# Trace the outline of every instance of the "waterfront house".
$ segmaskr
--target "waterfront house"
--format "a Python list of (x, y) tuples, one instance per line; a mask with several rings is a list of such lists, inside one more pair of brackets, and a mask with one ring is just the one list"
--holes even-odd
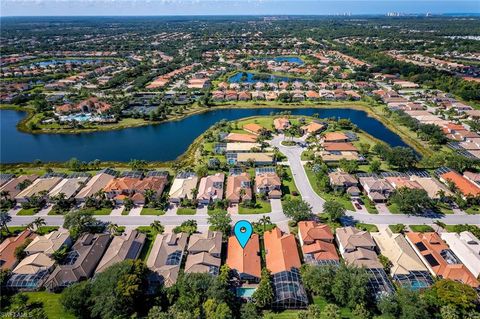
[(329, 226), (325, 224), (319, 224), (314, 221), (300, 221), (298, 224), (298, 236), (302, 249), (305, 262), (314, 265), (338, 265), (339, 261), (339, 257), (336, 251), (335, 245), (333, 244), (334, 238), (333, 234)]
[(428, 196), (432, 199), (439, 199), (442, 191), (446, 195), (444, 196), (448, 196), (452, 195), (452, 193), (446, 186), (435, 179), (430, 177), (422, 177), (414, 175), (409, 178), (422, 186), (422, 188), (427, 192)]
[(386, 202), (387, 200), (394, 191), (394, 188), (384, 179), (373, 177), (359, 177), (360, 184), (361, 184), (369, 199), (375, 202)]
[(228, 143), (227, 142), (225, 151), (228, 153), (246, 153), (250, 152), (254, 149), (260, 149), (260, 144), (258, 143)]
[(40, 236), (36, 236), (28, 246), (24, 250), (27, 255), (30, 255), (38, 253), (43, 253), (51, 257), (53, 253), (65, 246), (69, 248), (72, 244), (72, 239), (71, 239), (69, 231), (65, 229), (61, 229), (59, 230), (55, 230), (47, 234)]
[(326, 132), (322, 139), (322, 142), (327, 143), (344, 143), (349, 141), (349, 140), (348, 136), (344, 133), (340, 132)]
[(87, 198), (93, 196), (106, 187), (115, 177), (113, 170), (110, 174), (108, 170), (97, 174), (90, 179), (85, 186), (78, 193), (75, 197), (76, 200), (80, 202), (84, 202)]
[(225, 176), (223, 173), (217, 173), (214, 175), (210, 175), (202, 178), (199, 183), (197, 199), (200, 204), (208, 205), (209, 203), (223, 199), (223, 192)]
[(80, 176), (78, 177), (72, 177), (66, 178), (60, 181), (48, 194), (50, 198), (54, 197), (60, 194), (64, 195), (66, 199), (69, 199), (76, 195), (79, 190), (85, 186), (85, 184), (89, 178), (88, 176)]
[(198, 181), (198, 177), (194, 173), (188, 172), (184, 172), (177, 175), (173, 182), (169, 192), (169, 198), (170, 202), (179, 204), (183, 199), (194, 199), (193, 192), (197, 185)]
[(168, 172), (159, 172), (153, 171), (148, 173), (146, 177), (139, 181), (134, 185), (134, 189), (136, 193), (145, 196), (145, 193), (149, 190), (154, 191), (155, 197), (157, 198), (161, 196), (165, 188), (168, 183)]
[(241, 247), (236, 236), (230, 236), (228, 240), (228, 246), (226, 263), (238, 279), (250, 283), (256, 283), (260, 281), (261, 273), (260, 251), (259, 236), (253, 233), (244, 248)]
[(42, 177), (37, 179), (29, 186), (20, 192), (15, 198), (19, 203), (27, 202), (30, 197), (34, 196), (42, 196), (43, 193), (47, 193), (51, 191), (56, 185), (62, 181), (63, 177)]
[(252, 191), (250, 175), (247, 173), (243, 173), (239, 174), (235, 174), (228, 176), (227, 180), (226, 191), (226, 198), (230, 204), (237, 204), (244, 200), (252, 200)]
[(266, 268), (270, 271), (273, 278), (274, 294), (275, 298), (272, 304), (272, 308), (276, 309), (305, 308), (308, 304), (308, 299), (302, 284), (299, 270), (301, 266), (301, 263), (294, 234), (282, 234), (281, 230), (277, 227), (272, 230), (264, 233), (264, 243), (266, 255)]
[(311, 135), (315, 135), (326, 128), (326, 125), (320, 123), (314, 122), (312, 122), (308, 124), (300, 127), (302, 134), (307, 135), (305, 134)]
[(126, 197), (132, 197), (135, 193), (135, 186), (140, 180), (140, 178), (134, 177), (120, 177), (112, 180), (105, 186), (104, 191), (107, 197), (114, 200), (118, 204), (122, 204)]
[(265, 128), (262, 126), (255, 123), (251, 123), (243, 125), (243, 130), (244, 130), (252, 134), (259, 135)]
[(444, 242), (438, 234), (434, 232), (421, 233), (415, 232), (408, 232), (406, 235), (406, 239), (429, 270), (433, 275), (444, 279), (448, 279), (461, 282), (475, 288), (480, 286), (478, 281), (475, 277), (450, 249), (448, 245)]
[(480, 187), (455, 171), (449, 171), (439, 175), (439, 179), (446, 184), (452, 183), (461, 193), (464, 198), (468, 196), (476, 196), (480, 195)]
[(149, 256), (146, 263), (147, 267), (156, 274), (151, 278), (151, 282), (157, 282), (164, 285), (166, 288), (172, 286), (177, 280), (181, 263), (187, 243), (188, 234), (184, 233), (174, 234), (173, 232), (168, 234), (157, 234)]
[(19, 235), (6, 238), (0, 245), (0, 269), (5, 270), (11, 270), (17, 265), (18, 261), (15, 256), (15, 250), (22, 245), (28, 240), (33, 240), (36, 236), (34, 233), (27, 229), (17, 234)]
[(376, 243), (380, 253), (384, 256), (388, 258), (391, 263), (390, 272), (391, 277), (400, 285), (407, 288), (415, 290), (419, 289), (426, 288), (432, 284), (433, 280), (428, 270), (402, 234), (395, 234), (388, 227), (375, 233), (371, 233), (373, 238)]
[(268, 198), (273, 199), (280, 199), (282, 194), (281, 189), (281, 181), (279, 177), (276, 173), (272, 172), (267, 172), (263, 173), (256, 174), (255, 179), (255, 190), (257, 194), (265, 194)]
[(440, 237), (447, 243), (452, 251), (476, 278), (478, 278), (480, 274), (480, 243), (479, 239), (474, 236), (470, 231), (464, 231), (460, 233), (455, 233), (443, 232)]
[(255, 143), (257, 140), (257, 136), (252, 134), (233, 133), (229, 133), (226, 137), (225, 139), (227, 142), (244, 143)]
[(221, 263), (222, 236), (222, 232), (208, 230), (205, 234), (191, 234), (187, 250), (188, 254), (185, 265), (185, 273), (208, 273), (214, 275), (218, 275)]
[(44, 286), (50, 291), (56, 291), (66, 287), (74, 283), (90, 278), (93, 274), (96, 267), (107, 248), (110, 241), (110, 234), (94, 234), (88, 233), (81, 236), (75, 243), (62, 264), (57, 266), (46, 281)]
[(289, 128), (290, 128), (291, 124), (288, 118), (277, 118), (275, 119), (274, 120), (274, 126), (276, 131), (281, 133), (282, 132)]
[(227, 158), (227, 162), (230, 164), (237, 164), (248, 165), (252, 164), (257, 165), (272, 165), (274, 162), (274, 154), (272, 153), (256, 153), (250, 152), (252, 153), (241, 153), (231, 154), (234, 155)]
[(137, 259), (141, 251), (146, 239), (146, 235), (136, 230), (128, 230), (120, 235), (114, 236), (112, 241), (99, 263), (94, 273), (100, 273), (104, 271), (109, 267), (115, 264), (123, 261), (129, 259)]
[(4, 192), (4, 191), (8, 192), (10, 198), (14, 198), (24, 189), (30, 184), (34, 182), (39, 176), (37, 175), (21, 175), (21, 176), (6, 181), (0, 188), (0, 192)]

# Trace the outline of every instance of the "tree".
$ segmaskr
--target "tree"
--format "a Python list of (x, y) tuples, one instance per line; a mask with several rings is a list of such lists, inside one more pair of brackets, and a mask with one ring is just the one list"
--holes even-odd
[(92, 302), (90, 298), (91, 292), (91, 281), (83, 281), (72, 285), (66, 288), (61, 295), (60, 302), (65, 309), (76, 317), (80, 319), (85, 319), (90, 318), (90, 309)]
[(381, 298), (378, 304), (379, 309), (384, 316), (402, 319), (431, 318), (430, 312), (428, 310), (428, 305), (418, 292), (403, 288), (400, 288), (396, 294), (389, 295)]
[(67, 245), (62, 245), (61, 247), (52, 254), (52, 258), (58, 263), (62, 262), (66, 257), (68, 255), (68, 251), (69, 249)]
[(107, 231), (112, 235), (114, 235), (118, 232), (119, 226), (117, 224), (113, 223), (108, 223), (107, 227)]
[(332, 221), (337, 221), (345, 215), (346, 210), (344, 206), (340, 203), (336, 201), (330, 200), (331, 201), (326, 201), (323, 206), (323, 210), (327, 215), (329, 220)]
[(321, 267), (304, 264), (301, 269), (302, 280), (304, 284), (306, 290), (309, 291), (316, 296), (324, 297), (327, 301), (334, 301), (333, 297), (332, 288), (333, 285), (337, 267), (335, 266), (327, 266)]
[(357, 304), (352, 312), (352, 315), (353, 319), (369, 319), (370, 317), (370, 313), (364, 304)]
[(174, 233), (179, 233), (183, 232), (188, 234), (191, 235), (197, 231), (197, 224), (196, 220), (185, 220), (180, 226), (176, 226), (173, 230)]
[(233, 318), (233, 315), (231, 310), (228, 305), (224, 302), (220, 302), (220, 303), (214, 299), (209, 299), (203, 304), (203, 308), (205, 313), (205, 318), (208, 319), (228, 319)]
[(457, 313), (457, 312), (456, 308), (450, 305), (445, 305), (440, 308), (440, 315), (441, 319), (460, 319), (460, 317)]
[(318, 305), (314, 304), (310, 305), (309, 305), (306, 311), (302, 311), (298, 313), (298, 319), (315, 319), (320, 318), (322, 312), (320, 307)]
[(273, 303), (274, 293), (271, 281), (270, 272), (266, 268), (262, 268), (261, 277), (260, 282), (257, 288), (253, 294), (252, 297), (256, 306), (259, 308), (264, 308)]
[[(4, 233), (10, 234), (10, 232), (7, 225), (11, 220), (12, 219), (9, 213), (4, 211), (1, 211), (0, 214), (0, 224), (1, 228), (6, 232)], [(1, 234), (0, 232), (0, 236), (2, 236)]]
[(240, 318), (245, 319), (261, 319), (262, 317), (259, 313), (259, 312), (255, 304), (253, 303), (243, 303), (240, 309)]
[(81, 161), (76, 158), (72, 158), (66, 162), (65, 165), (68, 168), (73, 171), (80, 171), (81, 169)]
[(130, 197), (126, 197), (123, 202), (123, 204), (125, 208), (126, 211), (130, 211), (134, 206), (134, 202)]
[(228, 236), (230, 232), (232, 219), (231, 219), (230, 215), (227, 211), (221, 210), (219, 211), (213, 211), (208, 218), (208, 222), (211, 226), (210, 228), (215, 231), (221, 231), (224, 237)]
[(380, 172), (379, 171), (381, 166), (381, 162), (377, 160), (372, 160), (370, 163), (368, 170), (372, 173)]
[(401, 170), (408, 169), (414, 167), (418, 160), (414, 152), (411, 148), (403, 147), (393, 147), (386, 155), (386, 159), (389, 165), (396, 167)]
[(75, 239), (81, 236), (82, 234), (90, 232), (93, 233), (101, 232), (105, 227), (104, 223), (96, 219), (93, 215), (91, 211), (83, 210), (76, 210), (78, 211), (73, 211), (65, 215), (63, 227), (69, 230), (71, 236)]
[(460, 282), (443, 279), (434, 283), (424, 294), (425, 299), (430, 306), (438, 311), (444, 306), (454, 307), (459, 315), (465, 315), (472, 311), (476, 306), (476, 294), (473, 288)]
[(132, 170), (136, 171), (140, 171), (145, 169), (147, 165), (147, 162), (143, 160), (133, 159), (132, 158), (128, 164)]
[(332, 293), (335, 299), (335, 303), (341, 306), (346, 306), (350, 308), (354, 308), (356, 304), (361, 303), (367, 304), (369, 300), (370, 296), (368, 289), (369, 276), (364, 269), (346, 265), (341, 263), (337, 270), (332, 287)]
[(150, 226), (155, 233), (159, 234), (163, 234), (164, 230), (164, 227), (159, 220), (154, 220), (150, 225)]
[(23, 243), (15, 248), (14, 253), (15, 258), (19, 261), (26, 257), (25, 249), (32, 241), (32, 239), (31, 238), (27, 238)]
[(312, 208), (310, 204), (301, 199), (287, 199), (283, 204), (284, 214), (288, 217), (292, 219), (297, 222), (310, 219), (312, 214)]
[(42, 217), (36, 217), (32, 222), (33, 225), (35, 226), (37, 230), (41, 227), (46, 225), (45, 219)]
[(322, 311), (319, 318), (322, 319), (340, 319), (341, 317), (341, 315), (340, 310), (338, 306), (334, 304), (327, 304), (323, 310)]
[(389, 202), (396, 205), (401, 213), (406, 214), (410, 214), (415, 215), (423, 213), (426, 211), (434, 208), (434, 203), (429, 197), (426, 191), (422, 189), (414, 189), (403, 187), (396, 190), (393, 195), (389, 198)]
[(343, 158), (339, 161), (339, 167), (345, 172), (351, 174), (357, 171), (358, 169), (358, 162), (354, 160), (347, 160)]

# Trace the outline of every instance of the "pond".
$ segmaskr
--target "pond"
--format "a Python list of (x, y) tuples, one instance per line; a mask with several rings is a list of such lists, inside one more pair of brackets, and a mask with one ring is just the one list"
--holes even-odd
[(255, 59), (261, 60), (265, 60), (269, 61), (272, 60), (279, 63), (286, 62), (301, 65), (305, 64), (304, 63), (304, 62), (300, 57), (294, 56), (277, 56), (277, 57), (270, 58), (272, 57), (259, 57)]
[(37, 65), (41, 67), (46, 67), (55, 65), (68, 64), (99, 64), (108, 62), (112, 62), (111, 61), (103, 59), (62, 59), (58, 60), (52, 60), (36, 62), (31, 63), (34, 65)]
[[(167, 161), (175, 159), (187, 150), (189, 146), (195, 139), (213, 124), (223, 119), (234, 120), (252, 116), (265, 116), (286, 110), (279, 108), (260, 108), (256, 109), (221, 109), (190, 116), (182, 120), (167, 122), (161, 124), (111, 131), (77, 134), (30, 134), (21, 132), (16, 129), (16, 124), (25, 116), (24, 112), (5, 110), (0, 110), (0, 159), (2, 163), (29, 162), (38, 159), (44, 161), (65, 161), (73, 157), (87, 161), (98, 159), (105, 161), (128, 161), (132, 159), (141, 159), (149, 161)], [(338, 108), (327, 109), (309, 108), (288, 109), (294, 115), (301, 115), (310, 116), (316, 113), (322, 118), (334, 117), (341, 118), (348, 118), (361, 129), (393, 146), (407, 146), (400, 137), (391, 131), (376, 119), (367, 116), (365, 112), (357, 110)]]
[(228, 82), (231, 83), (258, 83), (256, 82), (272, 83), (284, 81), (287, 82), (292, 82), (297, 81), (304, 82), (305, 80), (300, 78), (288, 77), (277, 76), (268, 74), (257, 74), (249, 72), (239, 72), (229, 77)]

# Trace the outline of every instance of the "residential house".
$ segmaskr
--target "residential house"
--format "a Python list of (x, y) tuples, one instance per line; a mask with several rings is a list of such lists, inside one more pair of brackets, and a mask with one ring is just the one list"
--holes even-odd
[(480, 283), (475, 277), (459, 259), (437, 233), (433, 232), (422, 233), (414, 232), (408, 232), (405, 237), (432, 274), (441, 278), (462, 282), (475, 288), (479, 287)]
[(197, 199), (199, 203), (207, 205), (212, 202), (222, 200), (223, 198), (223, 192), (225, 176), (223, 173), (217, 173), (214, 175), (210, 175), (202, 178), (199, 183)]
[(452, 193), (446, 186), (435, 179), (430, 177), (422, 177), (414, 175), (409, 178), (413, 181), (414, 181), (420, 185), (427, 193), (430, 199), (439, 199), (442, 193), (442, 191), (445, 196), (449, 196), (453, 194)]
[(210, 231), (210, 230), (203, 234), (192, 234), (190, 238), (187, 251), (189, 251), (185, 265), (185, 273), (209, 273), (213, 275), (218, 275), (221, 263), (222, 233), (217, 231)]
[(141, 194), (144, 197), (147, 191), (154, 191), (154, 197), (157, 198), (161, 196), (165, 188), (168, 183), (168, 172), (150, 172), (146, 174), (153, 174), (160, 173), (156, 175), (147, 175), (146, 177), (139, 181), (134, 185), (135, 191), (137, 194)]
[(6, 238), (0, 245), (0, 269), (5, 270), (11, 270), (17, 265), (18, 261), (15, 256), (15, 252), (16, 248), (21, 246), (28, 240), (33, 240), (36, 236), (34, 233), (27, 229), (17, 234), (19, 235)]
[(112, 180), (105, 186), (104, 191), (109, 199), (113, 199), (117, 204), (121, 204), (127, 198), (133, 198), (135, 194), (135, 185), (140, 182), (140, 178), (134, 177), (120, 177)]
[(277, 118), (275, 119), (274, 120), (274, 126), (276, 131), (281, 132), (282, 132), (291, 127), (291, 123), (290, 123), (289, 119), (285, 118)]
[(20, 192), (15, 198), (19, 203), (27, 202), (30, 197), (34, 196), (42, 196), (42, 194), (50, 192), (56, 185), (62, 181), (63, 177), (42, 177), (37, 179), (29, 186)]
[(323, 136), (322, 141), (325, 143), (344, 143), (349, 141), (349, 139), (347, 135), (341, 132), (328, 132)]
[(259, 135), (265, 128), (262, 126), (255, 123), (251, 123), (243, 125), (243, 130), (255, 135)]
[(372, 234), (373, 239), (376, 243), (379, 250), (382, 255), (388, 258), (391, 263), (390, 274), (394, 281), (395, 281), (402, 286), (414, 290), (422, 289), (428, 287), (434, 282), (428, 270), (402, 234), (395, 234), (388, 228)]
[(274, 162), (274, 154), (272, 153), (256, 153), (252, 152), (250, 153), (243, 153), (231, 154), (235, 156), (229, 157), (227, 157), (227, 162), (230, 164), (235, 164), (248, 165), (252, 164), (257, 165), (272, 165)]
[(369, 199), (375, 202), (386, 202), (390, 195), (394, 192), (394, 188), (384, 179), (373, 177), (360, 177), (359, 179), (361, 184)]
[(56, 262), (44, 253), (36, 253), (28, 256), (21, 260), (12, 272), (6, 284), (6, 287), (11, 290), (16, 290), (25, 291), (38, 289), (43, 283), (48, 276), (51, 269)]
[(98, 192), (103, 190), (115, 177), (115, 176), (105, 172), (100, 172), (91, 178), (87, 183), (84, 188), (81, 189), (75, 197), (76, 201), (83, 202), (89, 197), (95, 196)]
[(61, 230), (56, 230), (44, 235), (40, 236), (36, 236), (31, 242), (24, 250), (27, 255), (31, 255), (39, 253), (43, 253), (48, 256), (52, 256), (55, 252), (65, 246), (65, 247), (69, 248), (72, 244), (72, 240), (69, 231), (65, 229), (59, 229)]
[(392, 186), (397, 190), (401, 188), (416, 189), (424, 190), (423, 189), (423, 188), (418, 182), (410, 180), (409, 178), (405, 177), (391, 176), (387, 176), (389, 177), (385, 177), (385, 180)]
[(85, 184), (89, 178), (87, 175), (82, 177), (72, 177), (66, 178), (60, 181), (48, 194), (50, 198), (58, 196), (58, 195), (63, 194), (67, 200), (75, 196), (79, 190), (85, 186)]
[(22, 175), (20, 176), (6, 181), (0, 188), (0, 192), (8, 192), (8, 194), (10, 198), (14, 198), (24, 189), (38, 178), (38, 175)]
[(267, 172), (263, 173), (256, 174), (255, 179), (255, 190), (257, 194), (265, 194), (268, 198), (273, 199), (280, 199), (282, 194), (281, 189), (281, 181), (279, 177), (276, 173), (272, 172)]
[(114, 236), (112, 241), (99, 263), (94, 273), (100, 273), (104, 271), (109, 267), (115, 264), (123, 261), (129, 259), (133, 260), (137, 259), (141, 251), (146, 239), (146, 235), (136, 230), (128, 230), (120, 235)]
[(225, 198), (227, 199), (230, 204), (237, 204), (244, 200), (252, 200), (252, 188), (250, 176), (248, 173), (242, 173), (240, 174), (236, 174), (228, 176), (227, 181), (226, 190), (226, 194)]
[(261, 275), (260, 247), (259, 240), (259, 236), (253, 233), (244, 248), (240, 245), (236, 236), (230, 236), (228, 240), (228, 246), (226, 263), (233, 272), (241, 281), (245, 281), (249, 283), (256, 283), (260, 281)]
[(296, 242), (293, 234), (283, 234), (279, 228), (275, 228), (272, 230), (264, 233), (264, 243), (266, 255), (266, 266), (273, 277), (274, 294), (275, 298), (271, 307), (275, 309), (305, 308), (308, 304), (308, 299), (302, 284), (299, 271), (301, 264)]
[(307, 135), (315, 135), (326, 128), (327, 127), (323, 124), (315, 122), (312, 122), (308, 124), (300, 127), (302, 134)]
[(439, 175), (439, 179), (446, 184), (452, 183), (461, 193), (463, 197), (472, 196), (476, 196), (480, 195), (480, 187), (455, 171), (450, 171)]
[(183, 199), (187, 199), (191, 200), (195, 198), (193, 192), (197, 185), (198, 181), (198, 177), (193, 173), (187, 172), (185, 173), (181, 173), (177, 175), (173, 182), (169, 192), (169, 198), (170, 202), (179, 204)]
[(345, 172), (339, 171), (335, 171), (328, 174), (330, 184), (334, 191), (346, 192), (353, 196), (357, 196), (360, 194), (360, 190), (358, 188), (358, 181), (356, 177), (352, 175)]
[(228, 153), (246, 153), (250, 152), (254, 149), (260, 149), (260, 144), (258, 143), (228, 143), (227, 142), (225, 151)]
[(353, 227), (345, 227), (336, 229), (336, 239), (340, 251), (347, 264), (366, 269), (370, 276), (369, 287), (374, 293), (377, 298), (383, 295), (393, 293), (394, 289), (393, 286), (383, 268), (382, 264), (379, 260), (375, 250), (377, 249), (375, 242), (369, 232), (359, 230)]
[(166, 287), (172, 286), (177, 280), (181, 263), (187, 243), (188, 234), (184, 233), (175, 234), (171, 233), (169, 234), (158, 234), (155, 240), (146, 263), (148, 268), (155, 273), (155, 276), (151, 278), (151, 282), (162, 284)]
[(468, 269), (474, 276), (475, 278), (479, 278), (480, 272), (480, 243), (479, 239), (474, 236), (470, 231), (464, 231), (459, 234), (457, 233), (442, 232), (441, 237), (448, 245), (453, 252)]
[(319, 224), (314, 221), (302, 221), (298, 223), (298, 236), (302, 249), (305, 262), (314, 265), (339, 265), (339, 257), (336, 251), (335, 245), (333, 244), (334, 238), (333, 234), (329, 226), (325, 224)]
[(227, 142), (244, 143), (256, 143), (257, 141), (257, 136), (252, 134), (233, 133), (229, 133), (226, 137), (225, 139)]
[(110, 234), (93, 234), (87, 233), (82, 236), (75, 242), (64, 263), (56, 267), (44, 284), (47, 289), (51, 291), (56, 291), (66, 287), (74, 283), (90, 278), (93, 274), (96, 267), (107, 248), (110, 241)]

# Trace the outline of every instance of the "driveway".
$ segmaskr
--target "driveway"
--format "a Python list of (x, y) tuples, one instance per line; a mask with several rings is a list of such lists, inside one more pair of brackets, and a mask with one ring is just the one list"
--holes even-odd
[(238, 204), (230, 204), (227, 208), (227, 212), (232, 215), (238, 215), (239, 208)]
[(131, 216), (140, 216), (142, 210), (144, 206), (142, 205), (137, 205), (133, 207), (130, 211), (128, 215)]
[(166, 211), (165, 215), (168, 216), (176, 216), (177, 211), (178, 209), (178, 205), (174, 204), (170, 204), (167, 210)]
[(43, 208), (36, 214), (34, 215), (37, 216), (47, 216), (50, 211), (52, 210), (53, 206), (53, 204), (48, 204)]
[(125, 208), (124, 205), (119, 205), (121, 206), (116, 206), (113, 208), (111, 214), (110, 212), (110, 216), (122, 216), (122, 212), (123, 212)]
[(380, 204), (376, 204), (375, 206), (380, 216), (381, 215), (390, 215), (392, 214), (389, 210), (386, 204), (382, 203), (378, 203)]
[(201, 205), (197, 207), (196, 211), (196, 215), (207, 215), (208, 217), (208, 206), (206, 205)]
[(16, 216), (18, 212), (22, 209), (22, 206), (17, 204), (14, 208), (10, 209), (8, 212), (10, 216)]

